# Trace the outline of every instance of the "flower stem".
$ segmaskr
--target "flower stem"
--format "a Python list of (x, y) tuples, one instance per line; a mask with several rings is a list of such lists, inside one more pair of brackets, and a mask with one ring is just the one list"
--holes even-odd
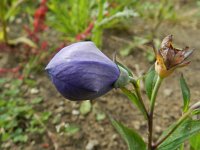
[(135, 89), (136, 95), (137, 95), (141, 106), (144, 112), (146, 120), (147, 118), (147, 121), (149, 117), (148, 112), (142, 98), (140, 90), (138, 83), (134, 80), (131, 80), (131, 82)]
[(0, 21), (2, 25), (3, 39), (6, 44), (8, 44), (8, 40), (6, 28), (7, 28), (7, 21), (5, 17), (6, 15), (6, 10), (7, 12), (6, 6), (7, 2), (5, 1), (1, 1), (0, 4)]
[(148, 130), (149, 134), (148, 139), (148, 148), (149, 150), (153, 150), (152, 144), (153, 138), (152, 140), (153, 128), (153, 117), (154, 109), (156, 98), (158, 91), (163, 79), (159, 76), (158, 77), (152, 93), (151, 98), (150, 109), (148, 123)]
[(4, 19), (2, 22), (3, 30), (3, 35), (4, 41), (7, 45), (8, 44), (8, 40), (6, 28), (7, 27), (7, 23)]
[(183, 115), (177, 122), (174, 126), (167, 134), (168, 135), (166, 135), (157, 141), (155, 145), (152, 147), (155, 149), (169, 137), (179, 126), (179, 124), (180, 126), (182, 122), (191, 114), (192, 110), (191, 109), (189, 110), (185, 113)]

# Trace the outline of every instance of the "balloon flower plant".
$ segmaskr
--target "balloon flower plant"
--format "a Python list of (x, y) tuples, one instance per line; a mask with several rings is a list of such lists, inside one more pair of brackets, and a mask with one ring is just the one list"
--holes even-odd
[[(88, 100), (92, 100), (105, 94), (114, 88), (120, 88), (121, 90), (141, 112), (146, 120), (148, 125), (148, 140), (144, 141), (142, 137), (138, 133), (112, 118), (111, 121), (113, 125), (128, 145), (129, 150), (178, 150), (183, 144), (183, 142), (200, 131), (200, 120), (194, 119), (194, 116), (200, 113), (200, 101), (190, 106), (190, 91), (183, 76), (180, 77), (180, 84), (183, 97), (183, 103), (182, 116), (166, 130), (162, 134), (156, 141), (153, 141), (153, 127), (154, 110), (157, 94), (163, 80), (169, 76), (178, 68), (186, 66), (191, 62), (186, 59), (194, 52), (188, 46), (181, 50), (173, 47), (172, 42), (172, 35), (169, 35), (163, 39), (160, 49), (156, 50), (152, 42), (152, 45), (155, 54), (156, 60), (155, 63), (144, 76), (137, 79), (133, 77), (132, 72), (125, 66), (115, 60), (113, 62), (98, 49), (93, 42), (88, 41), (75, 43), (62, 49), (54, 56), (45, 69), (48, 73), (52, 82), (56, 88), (66, 99), (74, 101)], [(145, 84), (146, 93), (150, 101), (150, 106), (147, 108), (144, 103), (141, 93), (140, 84), (140, 80), (144, 80)], [(132, 89), (127, 88), (127, 84), (131, 84)]]

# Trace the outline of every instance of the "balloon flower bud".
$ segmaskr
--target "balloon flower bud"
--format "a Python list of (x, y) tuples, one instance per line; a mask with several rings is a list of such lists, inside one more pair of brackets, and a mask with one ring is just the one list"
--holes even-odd
[[(107, 57), (95, 46), (93, 42), (79, 42), (68, 46), (62, 49), (54, 56), (45, 69), (46, 69), (53, 83), (58, 91), (66, 98), (70, 100), (81, 100), (94, 99), (106, 93), (111, 90), (114, 86), (116, 81), (118, 82), (116, 87), (125, 86), (124, 82), (126, 82), (129, 80), (124, 80), (120, 82), (119, 81), (120, 76), (121, 72), (117, 65)], [(129, 78), (128, 74), (127, 78)], [(124, 70), (123, 73), (124, 75)]]
[(184, 49), (180, 50), (172, 46), (172, 35), (168, 35), (168, 36), (164, 38), (161, 44), (161, 48), (158, 51), (156, 55), (156, 58), (155, 69), (158, 74), (161, 78), (164, 78), (170, 75), (176, 68), (183, 67), (189, 64), (191, 62), (185, 60), (192, 54), (193, 50), (189, 49), (189, 47), (185, 47)]

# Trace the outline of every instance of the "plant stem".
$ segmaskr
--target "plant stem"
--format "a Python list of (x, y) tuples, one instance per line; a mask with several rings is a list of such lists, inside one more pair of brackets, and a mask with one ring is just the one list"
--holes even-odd
[(6, 30), (7, 24), (5, 20), (2, 20), (2, 24), (3, 28), (2, 26), (3, 30), (3, 35), (4, 41), (7, 45), (8, 44), (7, 31)]
[(149, 117), (148, 112), (143, 101), (140, 90), (138, 83), (134, 80), (132, 81), (131, 79), (131, 82), (135, 89), (136, 94), (138, 97), (140, 104), (143, 109), (145, 114), (145, 117), (148, 121)]
[(6, 6), (7, 2), (5, 0), (1, 0), (0, 5), (0, 21), (2, 25), (3, 35), (3, 39), (6, 44), (8, 44), (7, 31), (6, 30), (7, 26), (7, 22), (6, 17), (5, 19), (7, 8), (6, 10), (7, 7)]
[(158, 77), (151, 96), (150, 110), (148, 122), (148, 130), (149, 134), (148, 139), (148, 148), (149, 150), (153, 150), (152, 144), (153, 138), (152, 140), (153, 128), (153, 117), (155, 102), (159, 87), (160, 87), (162, 80), (162, 79), (159, 75)]
[(103, 0), (99, 0), (98, 3), (98, 11), (97, 22), (96, 22), (93, 30), (92, 41), (94, 41), (95, 44), (100, 47), (102, 46), (102, 36), (103, 32), (102, 27), (99, 26), (99, 23), (102, 21), (103, 17), (103, 12), (104, 6), (103, 8), (105, 1)]
[(169, 137), (179, 126), (179, 124), (180, 126), (182, 122), (191, 114), (192, 110), (191, 109), (189, 110), (184, 114), (183, 115), (177, 122), (174, 126), (167, 134), (168, 135), (166, 135), (156, 142), (156, 144), (152, 147), (155, 149)]

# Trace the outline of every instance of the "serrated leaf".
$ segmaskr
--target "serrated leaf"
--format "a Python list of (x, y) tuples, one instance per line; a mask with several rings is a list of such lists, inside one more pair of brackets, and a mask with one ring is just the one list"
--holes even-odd
[(195, 135), (190, 138), (190, 144), (193, 149), (194, 150), (200, 150), (200, 133), (199, 133)]
[(125, 88), (121, 88), (121, 89), (123, 92), (134, 105), (142, 112), (145, 117), (146, 117), (146, 115), (145, 111), (142, 106), (138, 98), (134, 93), (129, 90)]
[(186, 112), (187, 111), (189, 107), (190, 97), (190, 90), (183, 76), (184, 75), (181, 75), (180, 82), (181, 89), (182, 93), (184, 106), (183, 107), (183, 112)]
[[(197, 120), (187, 119), (164, 141), (160, 146), (159, 144), (158, 150), (175, 150), (180, 147), (181, 144), (192, 136), (196, 134), (200, 131), (200, 120)], [(162, 136), (166, 135), (169, 131), (174, 125), (172, 125), (164, 132)]]
[(128, 147), (129, 150), (146, 150), (146, 145), (145, 143), (139, 134), (138, 134), (133, 130), (124, 126), (123, 124), (119, 122), (114, 120), (115, 119), (111, 119), (111, 121), (113, 125), (116, 129), (118, 132), (122, 137), (125, 141), (127, 143)]
[(147, 73), (146, 77), (145, 78), (145, 87), (147, 95), (150, 101), (152, 93), (152, 92), (156, 82), (157, 77), (158, 77), (156, 72), (155, 71), (154, 64), (149, 70)]

